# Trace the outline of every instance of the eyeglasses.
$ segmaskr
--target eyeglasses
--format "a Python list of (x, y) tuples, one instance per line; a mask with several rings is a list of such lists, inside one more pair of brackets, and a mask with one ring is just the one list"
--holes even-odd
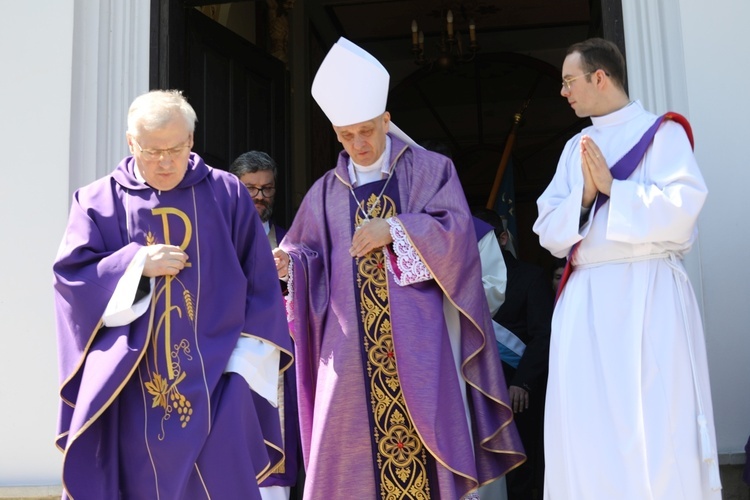
[(181, 145), (167, 149), (143, 149), (133, 137), (133, 141), (138, 148), (138, 149), (145, 160), (150, 161), (160, 160), (162, 157), (166, 157), (170, 159), (181, 154), (187, 146), (189, 148), (189, 139)]
[(565, 77), (562, 81), (562, 86), (566, 88), (567, 90), (571, 90), (571, 83), (579, 78), (587, 76), (595, 72), (596, 71), (591, 71), (584, 74), (579, 75), (575, 77), (565, 79)]
[(249, 186), (245, 185), (251, 197), (255, 197), (259, 193), (266, 198), (270, 198), (274, 196), (276, 190), (275, 186), (267, 186), (260, 188), (253, 186)]

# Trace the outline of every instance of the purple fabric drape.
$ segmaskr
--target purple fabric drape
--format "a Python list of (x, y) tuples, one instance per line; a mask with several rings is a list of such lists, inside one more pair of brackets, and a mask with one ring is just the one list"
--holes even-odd
[[(135, 180), (133, 157), (124, 158), (113, 174), (75, 192), (67, 229), (54, 266), (61, 402), (57, 446), (64, 452), (63, 479), (65, 494), (75, 498), (155, 498), (157, 494), (164, 498), (257, 498), (257, 482), (280, 457), (280, 430), (267, 422), (271, 412), (255, 405), (247, 383), (239, 375), (222, 373), (240, 335), (258, 336), (282, 349), (282, 368), (289, 367), (291, 348), (280, 292), (268, 242), (250, 196), (234, 176), (207, 167), (200, 157), (191, 153), (187, 174), (174, 190), (159, 192)], [(177, 244), (187, 253), (190, 265), (173, 278), (157, 278), (149, 311), (126, 326), (102, 327), (101, 318), (117, 284), (138, 250), (147, 244)], [(229, 469), (242, 473), (240, 477), (224, 478)]]
[(474, 230), (477, 241), (479, 241), (491, 231), (495, 231), (492, 225), (476, 217), (472, 217), (472, 221), (474, 226)]
[[(425, 150), (407, 149), (395, 166), (402, 214), (396, 216), (435, 280), (401, 287), (387, 275), (394, 345), (398, 360), (398, 372), (407, 407), (421, 438), (438, 465), (438, 488), (442, 498), (455, 498), (519, 465), (524, 458), (513, 420), (499, 358), (494, 343), (490, 319), (481, 281), (481, 269), (474, 226), (455, 170), (447, 158)], [(352, 227), (346, 153), (341, 153), (336, 169), (324, 175), (308, 192), (282, 246), (293, 257), (293, 302), (301, 436), (307, 475), (305, 491), (308, 498), (321, 498), (345, 486), (354, 499), (374, 495), (367, 418), (358, 341), (359, 313), (355, 306), (355, 294), (349, 249)], [(460, 311), (462, 373), (470, 401), (474, 454), (443, 314), (444, 295)], [(392, 136), (392, 161), (405, 146), (400, 140)], [(359, 466), (355, 472), (344, 468), (354, 460)]]

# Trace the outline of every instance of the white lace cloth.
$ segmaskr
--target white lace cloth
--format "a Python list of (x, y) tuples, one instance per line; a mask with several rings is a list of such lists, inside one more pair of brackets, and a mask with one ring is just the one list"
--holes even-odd
[(287, 317), (288, 324), (292, 322), (294, 318), (293, 313), (293, 285), (294, 287), (293, 278), (293, 262), (291, 258), (289, 260), (287, 276), (287, 295), (283, 298), (285, 298), (285, 306)]
[(404, 286), (432, 279), (432, 275), (420, 258), (416, 250), (409, 240), (403, 227), (397, 218), (392, 217), (386, 220), (390, 226), (390, 232), (393, 239), (393, 250), (396, 255), (396, 262), (398, 269), (393, 269), (390, 253), (387, 247), (383, 249), (386, 256), (386, 263), (388, 270), (392, 273), (397, 284), (401, 286)]

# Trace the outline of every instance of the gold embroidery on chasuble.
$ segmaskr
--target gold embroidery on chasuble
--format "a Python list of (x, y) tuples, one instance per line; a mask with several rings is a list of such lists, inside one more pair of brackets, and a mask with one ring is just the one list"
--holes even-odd
[[(427, 454), (408, 413), (398, 376), (396, 354), (394, 350), (389, 307), (385, 257), (383, 251), (379, 249), (357, 260), (357, 281), (360, 303), (360, 311), (364, 334), (365, 370), (369, 384), (370, 402), (374, 425), (373, 431), (374, 454), (379, 475), (380, 497), (387, 500), (414, 499), (430, 499), (430, 493), (427, 468)], [(386, 218), (397, 215), (394, 200), (384, 195), (379, 201), (373, 193), (367, 200), (363, 211), (358, 210), (355, 219), (355, 228), (362, 224), (361, 212), (369, 212), (372, 217)]]
[[(150, 353), (145, 358), (144, 388), (151, 397), (151, 409), (160, 412), (160, 424), (161, 432), (157, 435), (160, 441), (166, 437), (167, 428), (186, 428), (193, 413), (192, 402), (180, 391), (179, 384), (185, 380), (187, 373), (183, 366), (183, 362), (193, 361), (191, 344), (188, 338), (181, 337), (173, 338), (177, 329), (173, 329), (174, 323), (188, 321), (190, 325), (189, 330), (195, 332), (195, 296), (177, 276), (163, 276), (156, 279), (152, 297), (150, 314), (155, 316), (149, 334), (151, 338)], [(163, 232), (164, 244), (175, 245), (184, 250), (188, 247), (193, 233), (192, 222), (184, 212), (175, 208), (162, 208), (152, 209), (152, 215), (160, 216)], [(159, 245), (158, 237), (149, 230), (146, 235), (146, 245)], [(183, 232), (184, 236), (182, 242), (172, 242), (170, 235)], [(167, 425), (171, 419), (176, 420), (177, 427)], [(192, 266), (188, 261), (186, 267)]]

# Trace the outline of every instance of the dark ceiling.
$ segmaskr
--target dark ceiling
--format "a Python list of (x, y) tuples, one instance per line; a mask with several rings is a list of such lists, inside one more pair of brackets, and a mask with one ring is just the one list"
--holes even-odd
[[(475, 0), (453, 1), (427, 0), (305, 0), (307, 9), (324, 46), (330, 46), (338, 36), (344, 36), (369, 51), (382, 62), (391, 74), (391, 87), (388, 107), (394, 121), (418, 142), (441, 147), (452, 155), (470, 204), (475, 208), (486, 205), (505, 148), (512, 139), (512, 153), (505, 168), (511, 188), (500, 194), (496, 206), (499, 212), (511, 210), (521, 240), (536, 240), (529, 230), (536, 215), (535, 201), (550, 180), (565, 141), (587, 123), (577, 118), (560, 94), (560, 68), (569, 44), (602, 34), (601, 0)], [(469, 22), (474, 19), (479, 50), (471, 61), (444, 68), (434, 61), (440, 54), (439, 44), (446, 27), (446, 12), (451, 9), (456, 35), (465, 51), (469, 44)], [(425, 65), (415, 65), (412, 49), (412, 20), (424, 34)], [(517, 128), (513, 129), (514, 115), (523, 113)]]
[(489, 33), (511, 30), (576, 25), (587, 25), (590, 17), (588, 0), (479, 0), (451, 1), (429, 0), (376, 0), (362, 1), (340, 0), (310, 0), (311, 7), (325, 9), (333, 23), (341, 28), (344, 35), (360, 41), (395, 39), (409, 39), (412, 20), (416, 20), (426, 35), (436, 35), (443, 27), (447, 10), (452, 10), (457, 25), (468, 23), (469, 19), (474, 19), (480, 32)]
[(464, 43), (468, 43), (468, 27), (470, 19), (474, 19), (481, 53), (512, 51), (539, 53), (542, 59), (557, 65), (560, 61), (548, 61), (571, 43), (587, 36), (592, 32), (592, 25), (600, 24), (600, 2), (587, 0), (369, 0), (362, 1), (341, 0), (305, 0), (306, 8), (313, 18), (321, 22), (328, 22), (335, 32), (371, 50), (377, 57), (390, 61), (411, 57), (411, 21), (416, 21), (420, 30), (424, 32), (426, 48), (434, 47), (445, 28), (447, 11), (451, 10), (454, 16), (454, 25)]
[[(547, 183), (553, 167), (543, 149), (552, 148), (550, 159), (559, 154), (560, 137), (567, 138), (579, 122), (559, 94), (560, 67), (568, 45), (601, 31), (600, 2), (585, 0), (375, 0), (363, 1), (341, 0), (306, 0), (306, 7), (329, 45), (339, 36), (344, 36), (369, 51), (384, 64), (391, 74), (390, 110), (394, 121), (417, 140), (443, 141), (450, 146), (468, 192), (481, 198), (483, 188), (494, 179), (495, 156), (504, 148), (515, 114), (524, 109), (514, 151), (517, 174), (515, 181), (520, 190), (538, 191), (540, 183)], [(453, 65), (447, 70), (429, 61), (440, 56), (439, 44), (446, 28), (446, 12), (451, 9), (456, 36), (466, 54), (469, 43), (468, 30), (470, 20), (474, 20), (479, 51), (471, 62)], [(415, 65), (412, 49), (412, 20), (424, 34), (424, 66)], [(466, 150), (494, 150), (482, 164), (459, 164)]]

